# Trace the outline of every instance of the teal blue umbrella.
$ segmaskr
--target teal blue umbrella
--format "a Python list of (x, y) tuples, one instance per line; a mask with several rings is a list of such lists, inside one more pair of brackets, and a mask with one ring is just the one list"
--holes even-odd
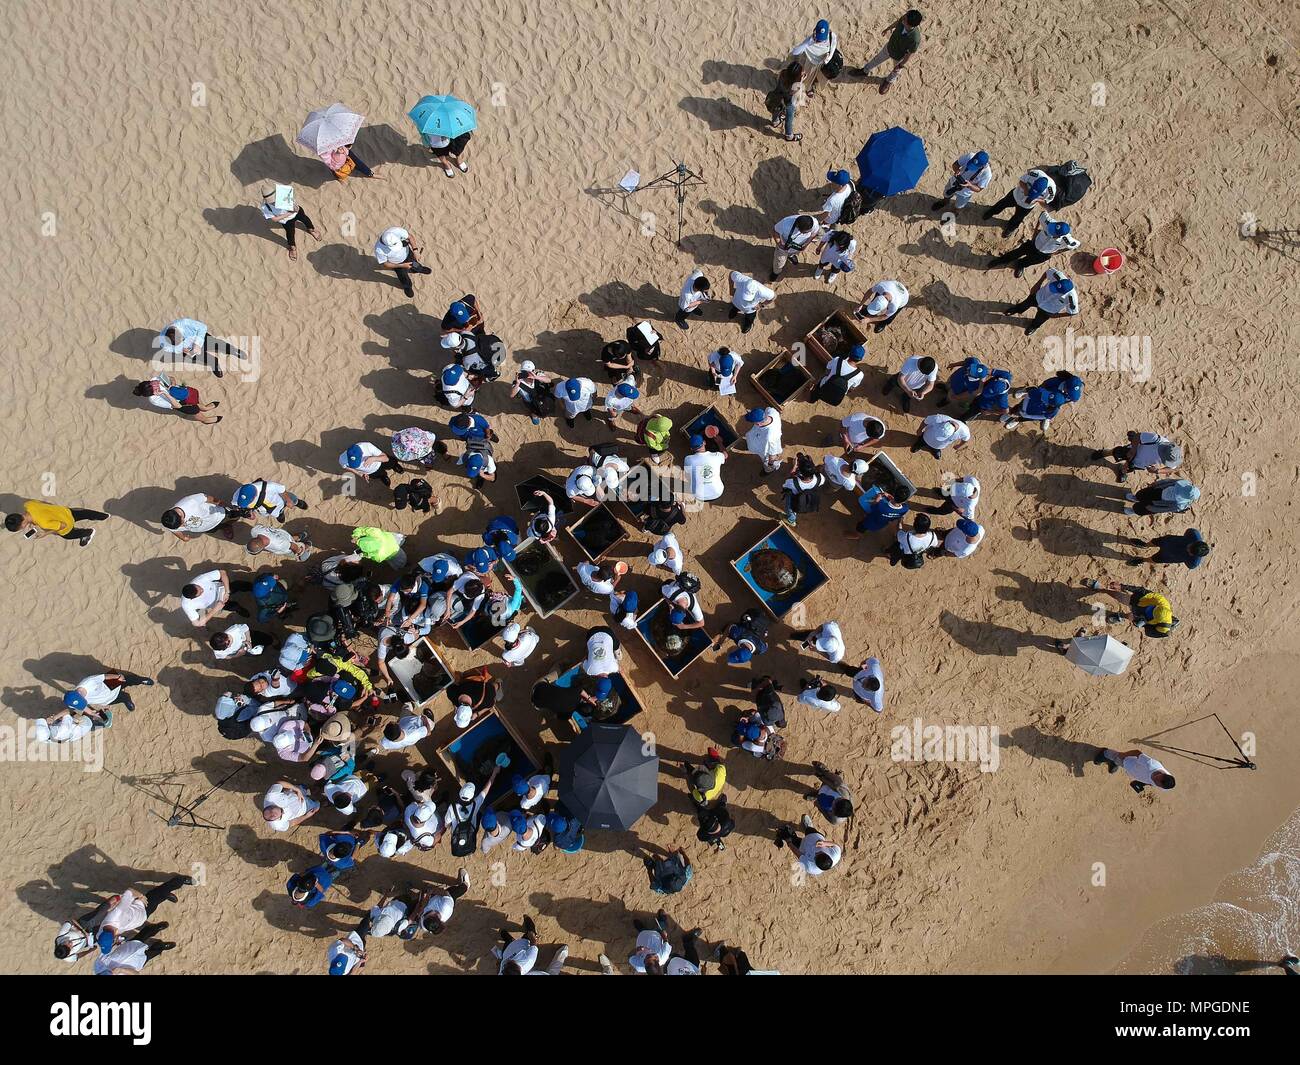
[(408, 113), (420, 134), (425, 137), (438, 136), (452, 139), (477, 128), (476, 112), (471, 105), (451, 95), (427, 95), (420, 99)]

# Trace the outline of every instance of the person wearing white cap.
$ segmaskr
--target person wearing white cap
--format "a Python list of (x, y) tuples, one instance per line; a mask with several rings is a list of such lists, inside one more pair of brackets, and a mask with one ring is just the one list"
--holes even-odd
[(1121, 483), (1127, 480), (1129, 473), (1136, 472), (1150, 473), (1160, 477), (1172, 475), (1182, 464), (1184, 455), (1182, 447), (1163, 435), (1151, 432), (1139, 432), (1131, 431), (1127, 433), (1128, 443), (1109, 450), (1093, 451), (1091, 457), (1095, 460), (1110, 458), (1116, 460), (1115, 474), (1117, 482)]
[(963, 422), (944, 414), (933, 414), (924, 418), (920, 432), (910, 450), (914, 453), (925, 449), (936, 458), (940, 458), (943, 451), (950, 447), (955, 451), (963, 449), (971, 438), (970, 428)]
[(955, 527), (946, 534), (944, 540), (944, 550), (950, 557), (963, 558), (973, 554), (985, 535), (985, 529), (972, 519), (964, 517), (958, 520)]
[(412, 273), (428, 274), (432, 272), (430, 268), (419, 263), (417, 258), (421, 249), (414, 244), (414, 239), (406, 229), (394, 226), (384, 230), (376, 241), (374, 254), (380, 269), (393, 270), (407, 298), (413, 298), (414, 294), (411, 277)]
[(403, 813), (403, 822), (409, 838), (413, 845), (423, 851), (431, 850), (442, 836), (444, 828), (444, 822), (438, 811), (435, 803), (416, 801), (407, 805)]
[(522, 360), (511, 388), (510, 396), (519, 398), (529, 412), (531, 424), (539, 425), (541, 416), (552, 414), (554, 407), (554, 388), (560, 379), (556, 375), (543, 371), (539, 371), (531, 360)]
[(781, 467), (782, 446), (782, 417), (775, 407), (765, 407), (752, 409), (745, 416), (745, 421), (748, 427), (745, 433), (745, 440), (748, 451), (760, 458), (765, 475), (775, 472)]
[(102, 717), (93, 712), (77, 713), (68, 708), (51, 717), (38, 719), (33, 724), (33, 735), (37, 741), (52, 743), (74, 742), (82, 739), (98, 728), (110, 727), (112, 720), (111, 713), (105, 712)]
[(900, 391), (900, 404), (904, 412), (910, 412), (912, 402), (922, 400), (934, 389), (938, 375), (938, 365), (936, 360), (927, 356), (913, 356), (905, 360), (897, 374), (886, 382), (882, 390), (883, 394), (890, 394), (896, 386)]
[(1041, 210), (1033, 238), (993, 258), (988, 265), (990, 269), (1010, 265), (1014, 266), (1013, 275), (1019, 279), (1027, 268), (1047, 261), (1053, 256), (1062, 252), (1078, 250), (1081, 242), (1072, 235), (1071, 225), (1063, 221), (1053, 218), (1046, 210)]
[(951, 173), (944, 187), (942, 198), (932, 204), (932, 211), (941, 211), (950, 206), (955, 210), (960, 210), (969, 204), (974, 194), (986, 190), (991, 181), (992, 173), (988, 153), (982, 150), (962, 154), (951, 166)]
[(691, 272), (683, 283), (678, 300), (678, 307), (675, 318), (676, 324), (685, 331), (689, 329), (688, 316), (702, 316), (705, 303), (710, 300), (710, 283), (701, 270), (697, 268)]
[(1007, 307), (1003, 313), (1008, 316), (1019, 315), (1032, 308), (1035, 312), (1034, 320), (1024, 328), (1025, 335), (1030, 335), (1050, 319), (1075, 316), (1079, 313), (1079, 299), (1075, 283), (1057, 268), (1049, 268), (1020, 303)]
[(582, 672), (589, 676), (599, 677), (618, 673), (620, 669), (621, 647), (617, 638), (609, 627), (599, 626), (589, 630), (586, 642), (586, 655), (581, 666)]
[(738, 380), (744, 365), (743, 357), (723, 345), (706, 356), (712, 382), (722, 397), (735, 394)]
[(840, 439), (846, 456), (865, 449), (867, 445), (876, 444), (882, 440), (887, 430), (884, 422), (872, 415), (862, 412), (855, 412), (841, 420)]
[(983, 212), (984, 219), (990, 219), (1009, 208), (1013, 209), (1011, 219), (1003, 226), (1002, 235), (1007, 237), (1022, 224), (1035, 207), (1046, 207), (1055, 199), (1057, 190), (1054, 180), (1042, 169), (1032, 169), (1020, 176), (1015, 186), (1002, 198)]
[(980, 498), (981, 486), (977, 478), (972, 475), (967, 475), (947, 482), (941, 488), (941, 494), (946, 497), (945, 504), (940, 508), (939, 513), (956, 513), (965, 518), (974, 520), (975, 510)]
[(266, 826), (276, 832), (288, 831), (314, 815), (320, 808), (320, 804), (310, 798), (302, 788), (290, 782), (281, 780), (269, 787), (261, 801), (261, 808)]
[(884, 704), (884, 683), (883, 668), (878, 658), (870, 657), (862, 662), (852, 679), (852, 690), (859, 702), (864, 704), (877, 713), (883, 712)]
[(591, 409), (597, 393), (597, 388), (594, 382), (588, 378), (572, 377), (555, 383), (553, 394), (563, 404), (565, 420), (569, 428), (574, 428), (577, 415), (582, 414), (586, 420), (590, 420), (592, 415)]
[(568, 475), (565, 486), (567, 498), (575, 502), (591, 508), (603, 500), (603, 494), (598, 484), (596, 469), (591, 464), (580, 464)]
[(809, 213), (787, 216), (778, 221), (773, 229), (774, 250), (770, 281), (776, 281), (790, 261), (798, 262), (800, 253), (814, 245), (821, 232), (821, 225), (818, 219)]
[(379, 855), (386, 858), (391, 858), (407, 854), (413, 849), (415, 845), (409, 834), (404, 829), (387, 828), (378, 834), (376, 848)]
[(666, 569), (675, 576), (680, 576), (684, 563), (684, 553), (675, 535), (671, 532), (666, 532), (653, 546), (648, 556), (648, 560), (651, 565)]
[(762, 306), (775, 300), (775, 292), (752, 277), (739, 271), (733, 271), (728, 275), (731, 295), (731, 305), (729, 309), (729, 319), (740, 318), (742, 333), (748, 333), (752, 327), (758, 311)]
[(850, 459), (828, 453), (823, 460), (823, 466), (827, 479), (840, 488), (850, 492), (858, 492), (862, 490), (861, 478), (867, 473), (871, 459)]
[(854, 259), (857, 248), (857, 242), (847, 230), (827, 230), (821, 238), (821, 250), (814, 278), (832, 286), (840, 273), (852, 272), (856, 267)]
[(839, 624), (834, 621), (829, 621), (814, 629), (795, 634), (793, 638), (798, 641), (804, 650), (814, 651), (832, 664), (842, 663), (846, 650), (844, 639)]
[(500, 657), (508, 667), (521, 667), (539, 643), (539, 636), (532, 627), (522, 627), (516, 622), (511, 622), (502, 632), (503, 649)]
[(893, 321), (909, 301), (910, 297), (906, 287), (896, 280), (885, 279), (875, 283), (865, 294), (859, 306), (852, 312), (855, 319), (874, 323), (874, 332), (880, 333)]

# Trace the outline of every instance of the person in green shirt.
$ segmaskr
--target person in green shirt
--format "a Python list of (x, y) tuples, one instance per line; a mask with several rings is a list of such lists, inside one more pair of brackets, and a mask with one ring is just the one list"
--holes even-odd
[(886, 94), (908, 61), (921, 47), (920, 25), (923, 20), (922, 12), (911, 8), (899, 19), (882, 32), (888, 35), (886, 43), (879, 53), (862, 67), (862, 75), (869, 76), (874, 69), (884, 64), (887, 59), (894, 63), (891, 71), (882, 79), (879, 92)]
[(637, 428), (637, 438), (650, 450), (652, 461), (657, 463), (669, 447), (673, 425), (672, 421), (666, 417), (659, 415), (655, 415), (644, 418)]

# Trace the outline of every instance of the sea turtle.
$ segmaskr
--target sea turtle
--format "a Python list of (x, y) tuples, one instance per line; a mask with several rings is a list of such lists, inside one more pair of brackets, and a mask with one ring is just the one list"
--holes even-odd
[(753, 580), (763, 590), (774, 594), (788, 592), (798, 584), (799, 576), (797, 566), (791, 557), (783, 551), (771, 548), (760, 548), (750, 556), (748, 567)]

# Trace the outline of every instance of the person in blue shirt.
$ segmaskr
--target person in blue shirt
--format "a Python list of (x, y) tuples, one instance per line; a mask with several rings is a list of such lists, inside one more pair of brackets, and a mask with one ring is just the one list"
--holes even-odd
[(449, 425), (452, 435), (461, 441), (476, 440), (489, 440), (496, 442), (498, 438), (486, 417), (476, 412), (459, 413), (451, 419)]
[(1019, 394), (1017, 406), (1011, 411), (1002, 415), (1000, 421), (1005, 429), (1014, 429), (1022, 419), (1038, 422), (1041, 431), (1045, 433), (1049, 424), (1065, 405), (1071, 401), (1059, 390), (1037, 386)]
[(976, 357), (972, 356), (952, 365), (955, 369), (946, 382), (937, 385), (938, 406), (942, 407), (947, 405), (952, 397), (969, 397), (976, 399), (983, 384), (990, 374), (990, 368)]
[(1137, 557), (1126, 560), (1128, 565), (1134, 567), (1147, 563), (1158, 564), (1180, 564), (1191, 570), (1198, 568), (1210, 553), (1212, 548), (1204, 539), (1198, 529), (1193, 528), (1180, 535), (1168, 535), (1145, 541), (1141, 540), (1136, 541), (1139, 545), (1157, 548), (1157, 553), (1149, 558)]
[(581, 823), (576, 819), (565, 816), (557, 812), (551, 812), (547, 817), (547, 828), (551, 834), (553, 843), (557, 850), (567, 853), (576, 853), (585, 847), (585, 836)]
[(865, 512), (865, 517), (856, 525), (857, 534), (881, 531), (900, 519), (910, 511), (910, 507), (905, 503), (896, 503), (891, 496), (878, 486), (871, 486), (859, 499), (859, 504)]
[(991, 372), (968, 407), (962, 419), (968, 421), (984, 413), (999, 415), (1005, 414), (1009, 410), (1012, 385), (1012, 374), (1008, 370), (996, 369)]
[(1083, 392), (1083, 382), (1081, 378), (1069, 371), (1059, 370), (1053, 377), (1046, 380), (1040, 385), (1042, 389), (1055, 392), (1063, 396), (1066, 402), (1077, 402), (1081, 399)]
[(354, 832), (339, 831), (321, 833), (318, 842), (319, 849), (326, 862), (336, 875), (355, 866), (357, 853), (365, 844), (368, 837)]
[(499, 516), (492, 519), (482, 536), (485, 546), (496, 554), (499, 559), (510, 562), (515, 556), (515, 548), (519, 542), (519, 528), (517, 522), (510, 516)]
[(303, 872), (292, 874), (287, 883), (287, 889), (290, 901), (296, 906), (303, 908), (313, 908), (322, 901), (335, 880), (335, 873), (327, 862), (310, 867)]
[(266, 623), (275, 619), (287, 617), (296, 605), (289, 601), (289, 590), (287, 585), (272, 574), (266, 573), (257, 577), (252, 588), (257, 608), (256, 618), (259, 623)]

